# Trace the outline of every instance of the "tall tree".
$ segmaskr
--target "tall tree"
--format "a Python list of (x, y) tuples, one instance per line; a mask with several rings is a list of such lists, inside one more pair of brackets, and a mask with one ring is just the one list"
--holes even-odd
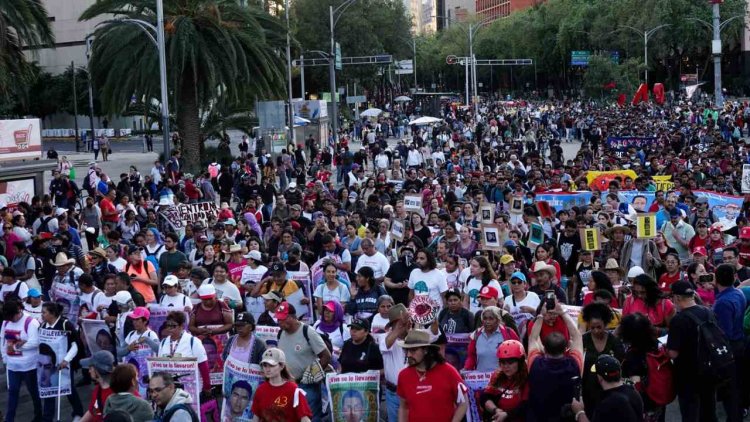
[(22, 99), (19, 90), (34, 80), (36, 73), (24, 56), (23, 47), (29, 47), (50, 46), (54, 45), (54, 36), (50, 26), (46, 9), (43, 4), (42, 0), (11, 0), (7, 1), (0, 1), (0, 96), (18, 95)]
[[(183, 140), (183, 156), (187, 169), (193, 171), (198, 168), (202, 149), (201, 116), (209, 112), (219, 100), (232, 105), (251, 104), (258, 98), (280, 95), (283, 91), (284, 65), (279, 52), (286, 46), (286, 29), (281, 21), (255, 6), (244, 6), (235, 0), (164, 0), (167, 71), (170, 91), (171, 110), (176, 110), (176, 121)], [(149, 101), (159, 90), (158, 52), (149, 38), (130, 22), (136, 18), (156, 26), (156, 10), (154, 0), (100, 0), (84, 12), (80, 19), (88, 20), (105, 15), (115, 15), (114, 19), (105, 22), (96, 29), (92, 51), (91, 66), (95, 83), (100, 92), (103, 106), (111, 112), (120, 112), (128, 105), (132, 97)]]

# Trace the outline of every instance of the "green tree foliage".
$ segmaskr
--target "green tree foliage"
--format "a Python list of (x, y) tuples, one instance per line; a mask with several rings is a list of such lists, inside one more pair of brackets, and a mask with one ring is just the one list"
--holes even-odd
[[(253, 104), (256, 99), (280, 96), (284, 91), (284, 64), (282, 55), (286, 44), (286, 25), (257, 6), (251, 4), (243, 5), (235, 0), (164, 0), (167, 69), (171, 110), (175, 111), (177, 125), (183, 140), (183, 156), (187, 169), (193, 171), (199, 167), (199, 155), (202, 148), (201, 116), (207, 113), (221, 101), (228, 107)], [(128, 105), (132, 96), (147, 101), (159, 97), (159, 83), (158, 52), (148, 37), (132, 24), (126, 23), (122, 19), (139, 19), (156, 26), (155, 2), (151, 0), (99, 0), (83, 13), (80, 20), (87, 20), (102, 16), (115, 16), (97, 28), (92, 49), (91, 66), (95, 83), (100, 92), (104, 108), (111, 113), (122, 112)]]
[(48, 18), (47, 12), (41, 0), (8, 0), (0, 2), (0, 98), (6, 105), (16, 102), (8, 97), (14, 96), (16, 100), (23, 102), (27, 99), (22, 89), (33, 82), (37, 73), (34, 68), (27, 60), (22, 47), (31, 46), (54, 45), (54, 38)]

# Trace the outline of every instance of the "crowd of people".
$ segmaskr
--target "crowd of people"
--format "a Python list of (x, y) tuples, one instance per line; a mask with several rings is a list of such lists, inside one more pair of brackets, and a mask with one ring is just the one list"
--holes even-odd
[[(68, 398), (74, 420), (211, 420), (190, 406), (195, 400), (170, 373), (154, 373), (141, 392), (135, 368), (122, 360), (130, 351), (147, 347), (155, 357), (195, 357), (200, 373), (201, 404), (224, 395), (236, 420), (378, 420), (353, 397), (339, 414), (331, 415), (325, 373), (381, 372), (382, 414), (390, 421), (458, 421), (470, 414), (487, 421), (664, 421), (667, 405), (676, 400), (683, 421), (717, 421), (717, 400), (722, 403), (727, 420), (740, 422), (750, 406), (747, 349), (750, 315), (745, 316), (750, 293), (750, 202), (711, 207), (706, 195), (735, 195), (744, 191), (743, 164), (750, 163), (745, 139), (750, 106), (730, 102), (721, 110), (686, 102), (619, 108), (581, 102), (484, 101), (473, 108), (446, 102), (440, 112), (441, 124), (409, 126), (415, 112), (407, 107), (387, 107), (393, 116), (359, 121), (334, 144), (309, 138), (273, 158), (256, 138), (243, 137), (236, 161), (210, 164), (198, 174), (185, 173), (179, 149), (143, 177), (135, 167), (114, 181), (92, 161), (81, 188), (89, 194), (79, 212), (76, 208), (78, 189), (66, 165), (54, 171), (49, 193), (0, 211), (3, 322), (0, 337), (8, 381), (6, 421), (14, 422), (21, 384), (30, 391), (36, 420), (51, 420), (55, 400), (37, 398), (41, 329), (65, 331), (69, 351), (56, 366), (81, 375)], [(257, 388), (212, 389), (209, 374), (215, 356), (198, 336), (228, 334), (223, 354), (260, 367), (265, 381)], [(116, 345), (110, 350), (87, 353), (78, 319), (104, 320)], [(175, 204), (215, 203), (216, 214), (182, 225), (167, 216)], [(547, 210), (536, 197), (587, 192), (589, 200)], [(162, 333), (147, 325), (154, 306), (171, 308)], [(483, 389), (468, 389), (465, 379), (469, 373), (492, 374)], [(279, 327), (273, 345), (256, 337), (257, 327)], [(656, 219), (656, 234), (641, 235), (639, 215)], [(597, 228), (601, 247), (589, 248), (579, 233)], [(610, 171), (613, 177), (593, 184), (587, 175)], [(574, 157), (565, 157), (563, 143), (581, 144)], [(94, 383), (92, 397), (83, 397), (75, 388)], [(456, 353), (454, 339), (464, 335), (464, 350)], [(62, 291), (75, 291), (77, 310)], [(419, 196), (418, 209), (403, 198)], [(499, 239), (484, 237), (489, 225)], [(666, 190), (661, 176), (672, 176)]]

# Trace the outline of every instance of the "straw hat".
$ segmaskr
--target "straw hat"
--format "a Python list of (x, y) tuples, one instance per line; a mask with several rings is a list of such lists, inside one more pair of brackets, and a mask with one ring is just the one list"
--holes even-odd
[(616, 270), (621, 275), (623, 274), (623, 270), (619, 265), (618, 261), (617, 260), (613, 258), (609, 258), (606, 262), (604, 270), (606, 271), (609, 270)]
[(51, 265), (58, 267), (71, 264), (72, 265), (76, 264), (75, 263), (75, 259), (71, 258), (68, 258), (67, 254), (63, 252), (59, 252), (56, 256), (54, 261), (49, 261), (53, 264)]
[(430, 339), (431, 339), (429, 332), (422, 330), (418, 330), (414, 329), (410, 330), (404, 340), (399, 340), (398, 342), (399, 346), (405, 349), (413, 348), (426, 347), (433, 347), (437, 348), (440, 347), (436, 344), (431, 343)]
[(553, 279), (557, 277), (557, 271), (555, 267), (546, 263), (542, 261), (538, 261), (534, 264), (533, 271), (535, 273), (545, 271), (549, 273), (551, 278), (553, 278)]
[(615, 232), (618, 231), (622, 231), (624, 235), (628, 233), (630, 229), (626, 226), (620, 225), (616, 225), (606, 230), (605, 235), (609, 238), (613, 238)]

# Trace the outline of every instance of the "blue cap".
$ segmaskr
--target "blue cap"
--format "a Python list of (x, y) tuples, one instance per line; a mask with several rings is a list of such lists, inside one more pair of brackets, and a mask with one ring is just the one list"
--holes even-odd
[(27, 295), (28, 297), (37, 298), (42, 296), (41, 292), (37, 289), (35, 288), (31, 288), (30, 290), (29, 288)]
[(511, 275), (511, 279), (516, 278), (522, 280), (524, 283), (528, 282), (524, 273), (520, 271), (516, 271)]
[(681, 217), (682, 215), (681, 211), (676, 207), (672, 209), (669, 212), (670, 217)]
[(507, 247), (513, 247), (517, 246), (515, 241), (509, 239), (504, 242), (504, 246)]

